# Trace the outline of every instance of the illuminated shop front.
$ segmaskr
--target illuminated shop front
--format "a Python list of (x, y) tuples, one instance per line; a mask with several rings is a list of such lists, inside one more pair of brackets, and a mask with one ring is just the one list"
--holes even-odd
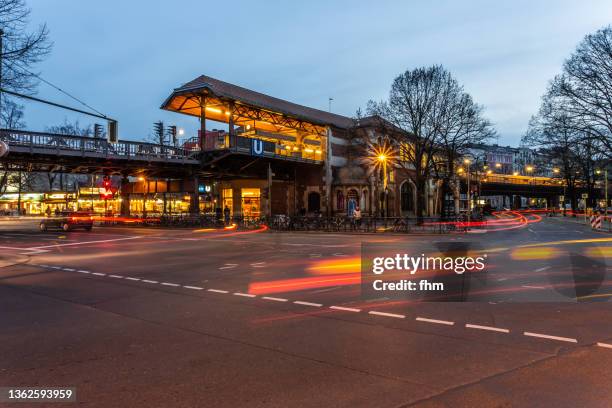
[(6, 193), (1, 195), (0, 196), (0, 214), (5, 215), (11, 215), (17, 212), (20, 205), (21, 207), (22, 213), (35, 215), (43, 213), (43, 193)]

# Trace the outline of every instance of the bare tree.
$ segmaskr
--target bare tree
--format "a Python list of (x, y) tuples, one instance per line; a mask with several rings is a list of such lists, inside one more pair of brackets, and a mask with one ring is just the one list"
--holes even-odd
[[(470, 95), (449, 74), (440, 103), (436, 140), (437, 151), (436, 156), (443, 159), (440, 166), (434, 166), (437, 178), (441, 180), (441, 187), (440, 191), (443, 203), (448, 193), (452, 191), (455, 203), (455, 211), (458, 211), (459, 203), (459, 184), (456, 176), (456, 167), (460, 158), (468, 152), (468, 148), (472, 145), (486, 142), (495, 135), (491, 122), (483, 117), (483, 107), (475, 103)], [(446, 206), (442, 205), (441, 216), (446, 217)]]
[(3, 104), (0, 113), (1, 117), (0, 120), (3, 126), (4, 126), (8, 129), (23, 129), (27, 126), (23, 120), (24, 114), (24, 106), (16, 103), (11, 100), (5, 100)]
[(400, 151), (398, 164), (415, 186), (417, 199), (415, 205), (416, 216), (422, 218), (425, 205), (425, 189), (427, 181), (433, 175), (440, 175), (444, 169), (445, 178), (454, 173), (454, 165), (458, 156), (462, 154), (469, 144), (485, 140), (493, 134), (490, 123), (482, 118), (482, 107), (474, 103), (472, 99), (445, 68), (439, 66), (423, 67), (400, 74), (393, 82), (388, 101), (376, 102), (370, 101), (368, 105), (368, 113), (380, 116), (395, 128), (389, 131)]
[(81, 127), (79, 121), (69, 122), (66, 118), (63, 123), (59, 125), (50, 126), (46, 128), (46, 131), (50, 133), (65, 135), (82, 136), (86, 136), (88, 137), (93, 136), (93, 130), (91, 125), (87, 125), (86, 127)]
[(551, 91), (563, 101), (564, 108), (578, 128), (582, 129), (588, 137), (595, 138), (604, 146), (606, 156), (612, 159), (612, 26), (607, 26), (585, 37), (576, 50), (564, 64), (563, 73), (552, 82)]
[[(44, 23), (32, 31), (30, 25), (30, 11), (24, 0), (0, 0), (0, 28), (3, 32), (2, 71), (0, 86), (5, 89), (25, 93), (33, 93), (38, 83), (38, 75), (31, 71), (33, 66), (47, 56), (51, 49), (51, 44), (47, 27)], [(4, 103), (0, 114), (2, 119), (13, 116), (14, 119), (15, 110), (23, 110), (21, 105)]]
[(538, 113), (531, 118), (527, 132), (522, 139), (522, 143), (535, 148), (539, 148), (541, 152), (548, 161), (559, 166), (559, 173), (566, 185), (566, 195), (569, 196), (572, 209), (576, 209), (577, 201), (576, 182), (579, 177), (580, 163), (580, 158), (577, 152), (577, 148), (584, 134), (574, 119), (565, 109), (562, 98), (556, 95), (552, 85), (542, 99), (542, 103)]

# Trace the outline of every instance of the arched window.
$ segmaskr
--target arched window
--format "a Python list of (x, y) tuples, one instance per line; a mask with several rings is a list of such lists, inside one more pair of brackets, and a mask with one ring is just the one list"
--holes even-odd
[(344, 194), (343, 193), (341, 190), (338, 190), (336, 200), (337, 210), (340, 211), (344, 210), (345, 206)]
[(360, 208), (363, 212), (368, 211), (369, 208), (368, 203), (369, 199), (368, 190), (366, 189), (365, 188), (362, 192), (360, 203)]
[(413, 190), (409, 182), (405, 181), (401, 186), (400, 190), (401, 212), (407, 211), (406, 212), (414, 210), (414, 203)]
[(347, 194), (347, 206), (348, 214), (351, 215), (355, 209), (359, 204), (359, 195), (356, 189), (350, 189)]

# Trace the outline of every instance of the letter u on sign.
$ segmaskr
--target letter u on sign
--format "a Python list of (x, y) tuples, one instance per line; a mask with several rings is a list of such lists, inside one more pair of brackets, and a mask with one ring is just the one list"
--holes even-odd
[(263, 155), (263, 141), (258, 139), (252, 139), (252, 144), (251, 149), (252, 155), (260, 156)]

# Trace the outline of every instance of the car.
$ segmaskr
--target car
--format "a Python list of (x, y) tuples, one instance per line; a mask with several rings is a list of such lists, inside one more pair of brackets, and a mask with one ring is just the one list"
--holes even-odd
[(75, 212), (63, 212), (56, 216), (52, 216), (44, 219), (41, 221), (39, 226), (41, 231), (46, 231), (49, 229), (61, 229), (65, 231), (81, 228), (87, 231), (92, 231), (94, 218), (89, 212), (77, 211)]

